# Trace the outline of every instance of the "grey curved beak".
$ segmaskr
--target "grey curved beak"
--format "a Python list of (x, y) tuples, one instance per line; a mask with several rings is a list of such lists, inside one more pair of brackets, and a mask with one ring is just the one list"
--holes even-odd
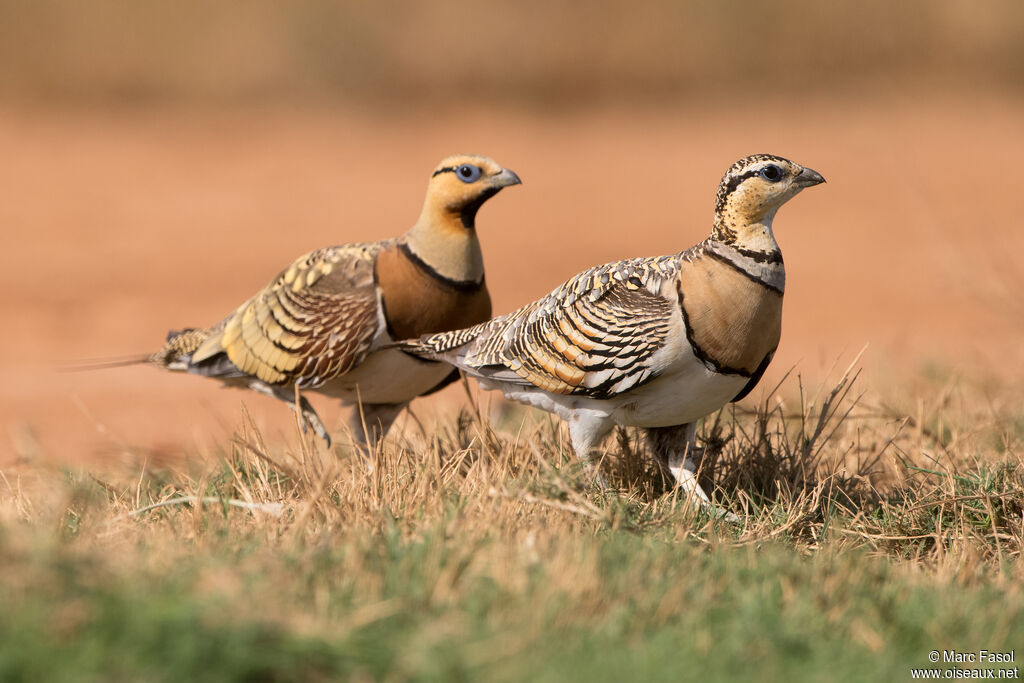
[(522, 182), (516, 173), (508, 169), (503, 169), (501, 172), (491, 177), (490, 181), (493, 186), (500, 188), (513, 185), (521, 184)]
[(827, 182), (821, 174), (814, 170), (809, 168), (805, 168), (795, 177), (795, 183), (802, 187), (809, 187)]

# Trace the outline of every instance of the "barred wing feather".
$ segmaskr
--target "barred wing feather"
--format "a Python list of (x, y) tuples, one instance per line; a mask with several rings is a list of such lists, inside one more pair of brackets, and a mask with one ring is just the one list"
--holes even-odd
[(222, 375), (232, 371), (254, 376), (269, 384), (281, 385), (296, 382), (301, 386), (314, 387), (345, 373), (365, 358), (378, 329), (376, 292), (373, 276), (373, 259), (379, 249), (378, 245), (354, 245), (318, 250), (300, 258), (259, 293), (241, 306), (218, 326), (220, 333), (211, 335), (193, 354), (190, 369), (203, 374)]
[(553, 393), (608, 398), (638, 386), (657, 376), (657, 369), (648, 362), (653, 354), (663, 347), (669, 334), (674, 303), (660, 294), (661, 286), (674, 265), (668, 257), (620, 262), (588, 270), (573, 278), (546, 297), (512, 313), (467, 330), (425, 337), (422, 345), (478, 377), (537, 387)]

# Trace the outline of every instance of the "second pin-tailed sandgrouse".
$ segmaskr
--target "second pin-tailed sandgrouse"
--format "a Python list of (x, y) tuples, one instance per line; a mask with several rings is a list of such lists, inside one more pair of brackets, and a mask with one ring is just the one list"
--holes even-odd
[(780, 157), (760, 154), (740, 159), (727, 170), (719, 186), (711, 235), (693, 247), (674, 255), (626, 260), (595, 267), (578, 274), (546, 296), (513, 312), (467, 329), (430, 335), (398, 345), (420, 357), (447, 361), (479, 380), (485, 388), (501, 390), (506, 397), (542, 408), (567, 420), (574, 451), (585, 461), (614, 425), (643, 427), (656, 456), (669, 468), (680, 486), (706, 504), (708, 499), (696, 481), (692, 454), (697, 420), (747, 395), (760, 380), (779, 343), (785, 274), (782, 255), (772, 230), (777, 209), (803, 189), (825, 182), (821, 174)]
[[(349, 422), (357, 445), (368, 446), (385, 433), (399, 412), (414, 398), (442, 386), (455, 372), (450, 366), (384, 347), (396, 340), (463, 327), (486, 320), (491, 314), (491, 300), (485, 284), (483, 259), (474, 221), (481, 205), (506, 186), (520, 184), (517, 174), (480, 155), (461, 155), (444, 159), (431, 174), (423, 210), (415, 224), (401, 237), (377, 242), (328, 247), (303, 255), (219, 323), (211, 327), (170, 332), (163, 348), (146, 359), (160, 367), (215, 378), (229, 385), (247, 387), (294, 404), (297, 386), (361, 406)], [(317, 434), (330, 442), (329, 434), (305, 396), (297, 407)]]

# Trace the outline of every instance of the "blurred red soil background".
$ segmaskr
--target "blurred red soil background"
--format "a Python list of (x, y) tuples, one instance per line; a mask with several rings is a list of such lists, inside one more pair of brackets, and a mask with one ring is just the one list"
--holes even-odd
[[(581, 269), (607, 260), (680, 251), (707, 235), (717, 181), (731, 161), (753, 152), (778, 153), (822, 172), (829, 184), (804, 193), (781, 211), (775, 223), (788, 274), (782, 345), (763, 387), (769, 387), (793, 366), (814, 386), (866, 346), (864, 388), (883, 391), (935, 372), (1018, 389), (1024, 379), (1024, 198), (1019, 160), (1024, 157), (1024, 92), (1020, 86), (1024, 13), (1016, 3), (994, 3), (991, 16), (972, 13), (969, 2), (909, 3), (925, 14), (868, 2), (862, 12), (896, 12), (894, 27), (914, 27), (903, 42), (862, 26), (856, 39), (838, 38), (844, 16), (803, 16), (802, 29), (774, 17), (761, 17), (774, 29), (750, 58), (715, 59), (716, 49), (732, 44), (713, 5), (691, 2), (720, 33), (680, 47), (658, 16), (630, 22), (613, 3), (597, 3), (595, 11), (564, 47), (554, 34), (514, 40), (531, 23), (508, 7), (491, 33), (460, 34), (468, 19), (441, 2), (436, 14), (401, 2), (396, 26), (378, 18), (340, 24), (353, 41), (284, 40), (269, 3), (256, 3), (227, 52), (216, 39), (233, 18), (219, 15), (203, 25), (200, 4), (187, 2), (166, 31), (178, 39), (196, 24), (210, 29), (191, 42), (158, 41), (161, 14), (143, 21), (126, 5), (101, 3), (111, 16), (128, 16), (150, 31), (127, 32), (77, 14), (74, 3), (46, 2), (21, 17), (0, 1), (0, 62), (0, 226), (0, 314), (7, 325), (0, 339), (0, 465), (37, 458), (74, 463), (210, 452), (242, 424), (242, 401), (270, 436), (294, 431), (291, 413), (275, 400), (143, 366), (86, 372), (60, 372), (63, 365), (157, 349), (168, 329), (214, 324), (297, 256), (319, 246), (397, 236), (416, 220), (431, 167), (446, 154), (485, 153), (520, 174), (525, 184), (505, 191), (482, 208), (478, 221), (496, 313), (504, 313), (545, 293)], [(414, 404), (422, 417), (464, 400), (455, 388)], [(329, 425), (341, 426), (342, 409), (311, 396)], [(563, 28), (573, 22), (570, 6), (555, 2), (547, 17)], [(444, 50), (427, 53), (423, 24), (443, 33)], [(299, 3), (309, 17), (333, 17), (328, 3)], [(37, 28), (53, 38), (49, 52), (30, 39)], [(783, 2), (788, 17), (800, 15), (800, 2)]]

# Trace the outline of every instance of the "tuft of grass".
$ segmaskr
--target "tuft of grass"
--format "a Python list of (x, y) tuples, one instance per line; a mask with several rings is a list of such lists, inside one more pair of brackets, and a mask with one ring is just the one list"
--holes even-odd
[[(702, 476), (720, 504), (744, 515), (740, 525), (710, 519), (676, 494), (649, 460), (636, 433), (624, 429), (607, 443), (602, 466), (614, 490), (599, 491), (572, 456), (563, 428), (545, 415), (511, 410), (493, 424), (472, 398), (464, 410), (428, 431), (411, 429), (380, 444), (370, 467), (342, 445), (331, 451), (297, 431), (288, 442), (269, 442), (247, 418), (216, 458), (180, 471), (51, 471), (25, 465), (0, 473), (0, 680), (618, 680), (640, 676), (653, 680), (898, 680), (927, 663), (932, 649), (1011, 649), (1024, 638), (1024, 574), (1021, 569), (1024, 475), (1018, 439), (1006, 437), (996, 449), (992, 434), (1010, 432), (1002, 414), (985, 404), (985, 421), (967, 411), (970, 388), (961, 386), (913, 415), (882, 407), (857, 389), (857, 372), (851, 368), (830, 386), (809, 392), (799, 376), (788, 379), (751, 410), (734, 406), (706, 420), (701, 430)], [(926, 431), (928, 413), (944, 421), (949, 433)]]

